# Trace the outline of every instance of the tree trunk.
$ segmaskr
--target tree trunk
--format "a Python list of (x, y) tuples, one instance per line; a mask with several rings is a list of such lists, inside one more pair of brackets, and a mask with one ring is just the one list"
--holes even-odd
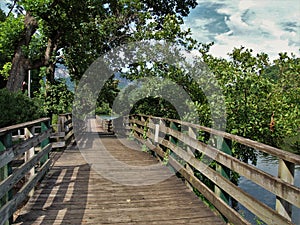
[(9, 91), (15, 92), (19, 90), (21, 90), (24, 79), (29, 67), (29, 61), (24, 52), (22, 49), (24, 46), (28, 46), (30, 42), (33, 35), (37, 29), (38, 28), (38, 24), (36, 20), (30, 13), (31, 12), (26, 12), (24, 23), (25, 24), (25, 28), (23, 33), (20, 38), (20, 42), (16, 45), (16, 47), (12, 62), (12, 66), (6, 87)]
[(22, 84), (28, 71), (26, 64), (26, 59), (22, 52), (22, 50), (20, 50), (14, 57), (12, 63), (12, 67), (10, 73), (10, 75), (8, 79), (7, 84), (6, 86), (9, 91), (14, 92), (21, 90), (22, 90)]
[(55, 79), (55, 65), (54, 63), (50, 63), (47, 69), (47, 78), (46, 76), (47, 81), (48, 81), (52, 84), (54, 83)]
[(47, 71), (47, 79), (50, 83), (54, 83), (55, 77), (55, 69), (56, 59), (53, 59), (53, 53), (56, 53), (58, 49), (59, 42), (61, 34), (58, 30), (53, 36), (53, 37), (48, 39), (47, 50), (46, 48), (45, 57), (45, 61), (46, 61), (48, 65)]
[(14, 92), (22, 89), (22, 84), (29, 69), (35, 69), (39, 68), (43, 66), (48, 66), (47, 71), (47, 79), (50, 83), (54, 83), (55, 63), (56, 65), (55, 58), (54, 61), (52, 57), (53, 53), (57, 51), (61, 35), (61, 32), (57, 31), (48, 39), (47, 47), (45, 51), (44, 57), (34, 62), (30, 62), (30, 61), (22, 49), (25, 46), (29, 46), (32, 37), (38, 28), (38, 24), (34, 17), (29, 13), (31, 12), (26, 12), (25, 21), (25, 28), (19, 42), (16, 47), (14, 56), (12, 62), (12, 66), (6, 87), (10, 91)]

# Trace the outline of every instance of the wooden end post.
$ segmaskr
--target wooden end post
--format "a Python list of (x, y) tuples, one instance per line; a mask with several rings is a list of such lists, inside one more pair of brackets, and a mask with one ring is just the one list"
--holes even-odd
[[(163, 119), (159, 119), (159, 127), (161, 130), (165, 130), (167, 126), (166, 123), (167, 122)], [(162, 148), (165, 153), (166, 153), (166, 147), (162, 146), (161, 145), (161, 150)], [(167, 137), (168, 137), (165, 133), (163, 139), (167, 139)], [(160, 144), (156, 145), (159, 146), (159, 145)], [(162, 158), (161, 158), (162, 160), (164, 159)]]
[(159, 129), (160, 125), (159, 124), (155, 124), (155, 129), (154, 138), (154, 142), (157, 143), (159, 142)]

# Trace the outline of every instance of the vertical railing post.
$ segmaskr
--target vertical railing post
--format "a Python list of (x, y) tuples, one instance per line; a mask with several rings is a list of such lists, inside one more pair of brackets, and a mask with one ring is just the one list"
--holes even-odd
[(158, 123), (154, 123), (154, 122), (152, 119), (150, 120), (153, 125), (155, 125), (154, 128), (155, 126), (154, 131), (154, 141), (156, 145), (159, 141), (160, 126), (160, 124)]
[[(284, 181), (293, 185), (294, 183), (294, 178), (295, 166), (294, 164), (289, 162), (282, 159), (279, 159), (278, 174), (278, 178), (282, 179)], [(277, 196), (276, 197), (276, 211), (280, 214), (286, 218), (291, 221), (292, 219), (292, 204)]]
[[(33, 156), (34, 158), (35, 152), (35, 148), (33, 147), (31, 148), (25, 152), (25, 163), (29, 161)], [(29, 128), (24, 128), (24, 131), (25, 139), (29, 139), (33, 137), (34, 133), (34, 127), (32, 127), (30, 131)], [(35, 172), (35, 168), (33, 166), (29, 171), (25, 177), (26, 179), (26, 181), (28, 181), (33, 177), (34, 177)], [(34, 189), (32, 189), (27, 196), (32, 197), (34, 193)]]
[[(161, 130), (165, 130), (166, 128), (166, 121), (165, 120), (160, 118), (159, 121), (159, 129)], [(166, 135), (165, 133), (163, 138), (166, 139)]]
[[(163, 132), (161, 133), (159, 133), (159, 137), (164, 138), (162, 139), (167, 139), (168, 135), (167, 137), (166, 132), (163, 131), (166, 130), (167, 127), (166, 122), (164, 119), (160, 118), (159, 121), (159, 130)], [(157, 146), (161, 148), (164, 152), (166, 155), (167, 148), (163, 146), (160, 146), (158, 143)], [(160, 135), (164, 133), (164, 136), (160, 136)], [(164, 160), (163, 157), (162, 160)]]
[[(174, 130), (177, 131), (179, 130), (179, 128), (177, 124), (175, 122), (171, 121), (169, 127), (169, 128)], [(178, 139), (173, 137), (170, 135), (169, 140), (169, 141), (175, 145), (179, 144), (178, 143)], [(169, 154), (172, 156), (176, 155), (170, 150), (172, 149), (169, 149)], [(171, 168), (173, 168), (172, 166)]]
[[(132, 137), (136, 137), (135, 136), (137, 133), (134, 128), (136, 126), (137, 126), (135, 122), (129, 122), (130, 124), (131, 130), (130, 134), (131, 132)], [(129, 121), (132, 120), (136, 120), (136, 115), (130, 115), (129, 117)]]
[[(158, 125), (152, 117), (148, 117), (148, 125), (149, 129), (147, 131), (146, 136), (149, 137), (154, 136), (154, 139), (148, 138), (147, 141), (151, 143), (154, 146), (158, 147), (159, 128), (159, 123)], [(151, 151), (150, 151), (153, 156), (159, 159), (159, 157), (157, 153), (152, 149)]]
[[(8, 148), (12, 146), (12, 133), (8, 133), (0, 137), (0, 151), (4, 151)], [(3, 179), (4, 180), (12, 173), (12, 169), (10, 163), (0, 168), (0, 183)], [(0, 199), (0, 208), (6, 204), (12, 197), (11, 195), (12, 195), (11, 191), (8, 190), (6, 194)], [(7, 225), (13, 222), (13, 218), (11, 217), (9, 220), (5, 221), (4, 225)]]
[[(198, 138), (197, 137), (197, 135), (195, 131), (192, 127), (188, 127), (188, 136), (194, 139)], [(186, 162), (185, 166), (186, 170), (192, 174), (194, 174), (194, 170), (193, 172), (192, 166), (191, 168), (190, 165)], [(194, 156), (194, 154), (195, 150), (189, 146), (187, 146), (187, 151), (189, 154)], [(193, 190), (193, 188), (187, 180), (185, 180), (185, 183), (190, 190)]]
[[(179, 129), (177, 125), (176, 126), (176, 122), (175, 124), (172, 120), (170, 123), (170, 126), (169, 127), (174, 130), (178, 131)], [(178, 141), (177, 139), (171, 136), (170, 137), (170, 142), (176, 145)]]
[[(223, 137), (219, 136), (216, 137), (216, 147), (221, 151), (226, 153), (227, 154), (232, 155), (231, 149), (230, 148), (227, 144)], [(216, 171), (222, 175), (224, 177), (229, 180), (230, 180), (230, 170), (227, 168), (218, 163), (216, 163)], [(217, 195), (224, 201), (229, 205), (229, 199), (231, 197), (220, 188), (216, 185), (215, 184), (214, 190)]]
[[(41, 132), (48, 131), (46, 130), (50, 129), (50, 121), (48, 121), (48, 124), (47, 124), (43, 122), (41, 124)], [(43, 140), (40, 145), (41, 146), (41, 150), (42, 149), (50, 143), (50, 141), (48, 137), (47, 139)], [(49, 155), (48, 154), (44, 156), (43, 156), (40, 162), (41, 166), (42, 165), (49, 159)]]
[(64, 115), (59, 115), (59, 124), (58, 128), (59, 126), (58, 131), (61, 132), (65, 132), (65, 125), (64, 127), (65, 121), (66, 119)]

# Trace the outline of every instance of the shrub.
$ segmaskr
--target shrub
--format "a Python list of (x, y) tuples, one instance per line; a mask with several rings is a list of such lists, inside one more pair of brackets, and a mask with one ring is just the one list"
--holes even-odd
[(10, 92), (6, 89), (0, 89), (0, 111), (1, 109), (0, 118), (0, 127), (4, 127), (37, 119), (43, 116), (42, 110), (37, 101), (28, 97), (20, 91), (21, 92)]

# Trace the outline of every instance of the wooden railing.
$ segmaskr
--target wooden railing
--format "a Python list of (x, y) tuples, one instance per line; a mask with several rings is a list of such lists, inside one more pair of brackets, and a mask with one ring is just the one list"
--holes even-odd
[(12, 216), (19, 206), (25, 201), (27, 197), (32, 195), (35, 187), (50, 167), (51, 160), (49, 158), (49, 152), (51, 151), (52, 147), (49, 141), (52, 129), (50, 126), (50, 118), (43, 118), (37, 120), (3, 128), (0, 128), (0, 208), (0, 225), (12, 223)]
[(68, 113), (64, 114), (60, 114), (58, 117), (58, 123), (52, 126), (57, 126), (53, 129), (55, 129), (55, 134), (54, 132), (51, 136), (51, 138), (53, 141), (52, 147), (55, 149), (58, 148), (63, 148), (67, 147), (74, 135), (73, 128), (72, 115), (71, 113)]
[[(241, 137), (209, 128), (181, 121), (154, 117), (143, 115), (133, 115), (129, 117), (129, 124), (135, 138), (148, 147), (160, 159), (165, 161), (178, 171), (185, 180), (188, 185), (197, 190), (230, 222), (234, 224), (251, 224), (247, 220), (228, 204), (227, 194), (241, 204), (263, 221), (268, 224), (294, 224), (291, 222), (292, 204), (300, 209), (300, 188), (293, 185), (294, 179), (294, 171), (295, 165), (300, 165), (300, 156), (260, 143)], [(278, 178), (259, 169), (254, 166), (241, 161), (230, 155), (230, 149), (226, 143), (235, 142), (254, 149), (277, 157), (279, 161), (278, 172)], [(230, 172), (234, 171), (276, 195), (276, 209), (272, 209), (231, 182), (226, 176), (226, 172)], [(207, 134), (211, 135), (211, 143), (209, 144), (199, 141), (199, 134)], [(199, 179), (199, 175), (208, 179), (214, 184), (214, 188), (208, 187)], [(217, 162), (214, 167), (208, 166), (207, 160)]]
[(104, 131), (109, 133), (113, 133), (113, 128), (112, 119), (103, 119), (99, 116), (96, 116), (96, 120), (99, 125), (101, 126)]

